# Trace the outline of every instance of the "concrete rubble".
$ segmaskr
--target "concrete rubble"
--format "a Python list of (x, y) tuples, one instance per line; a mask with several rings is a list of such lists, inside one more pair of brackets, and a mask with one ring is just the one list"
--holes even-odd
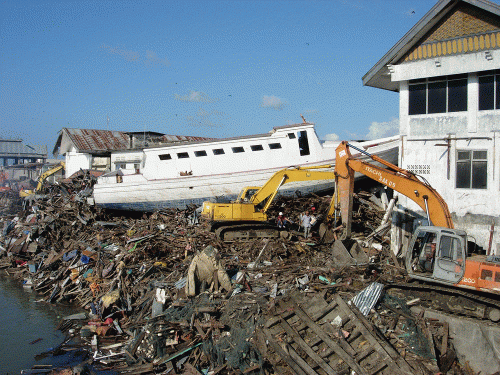
[(93, 178), (83, 173), (71, 181), (52, 187), (30, 201), (20, 201), (13, 192), (2, 193), (0, 271), (39, 293), (47, 303), (71, 303), (81, 308), (82, 313), (63, 318), (58, 328), (68, 337), (51, 355), (78, 348), (86, 352), (86, 361), (74, 369), (47, 369), (46, 373), (90, 373), (101, 370), (111, 370), (125, 374), (422, 374), (492, 374), (500, 370), (497, 345), (490, 336), (488, 373), (469, 358), (472, 348), (455, 335), (458, 317), (449, 323), (436, 311), (431, 316), (423, 298), (393, 293), (385, 285), (407, 282), (402, 263), (390, 252), (389, 225), (380, 230), (386, 209), (381, 207), (376, 192), (357, 191), (354, 233), (358, 240), (348, 254), (337, 262), (332, 244), (321, 243), (316, 226), (312, 238), (305, 240), (296, 226), (300, 213), (313, 207), (319, 223), (332, 198), (315, 196), (277, 199), (269, 213), (272, 218), (283, 212), (292, 222), (287, 235), (275, 240), (223, 243), (209, 231), (207, 222), (195, 214), (195, 207), (135, 215), (104, 211), (87, 205), (86, 197), (91, 193)]

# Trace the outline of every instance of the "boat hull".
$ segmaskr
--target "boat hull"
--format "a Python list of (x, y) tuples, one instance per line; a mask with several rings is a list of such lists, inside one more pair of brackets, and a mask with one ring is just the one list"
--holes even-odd
[[(141, 174), (130, 176), (123, 176), (123, 182), (117, 183), (99, 183), (95, 185), (93, 198), (96, 205), (109, 209), (134, 211), (151, 212), (168, 208), (175, 208), (184, 209), (190, 205), (200, 206), (204, 201), (223, 202), (228, 202), (235, 199), (240, 191), (246, 186), (261, 186), (276, 172), (287, 166), (273, 168), (233, 173), (198, 176), (184, 176), (168, 179), (148, 180)], [(334, 190), (334, 180), (328, 181), (296, 182), (287, 184), (280, 188), (279, 195), (286, 196), (329, 193)], [(380, 157), (392, 163), (397, 164), (398, 154), (398, 143), (394, 142), (378, 150), (375, 154)], [(328, 164), (334, 165), (335, 159), (329, 159), (301, 165), (305, 167)], [(356, 157), (365, 158), (359, 155)]]

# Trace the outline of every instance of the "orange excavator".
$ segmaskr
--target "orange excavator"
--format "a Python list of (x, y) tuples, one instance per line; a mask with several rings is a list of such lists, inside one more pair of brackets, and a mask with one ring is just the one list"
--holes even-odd
[[(424, 179), (410, 172), (355, 147), (344, 141), (337, 147), (335, 173), (336, 177), (335, 210), (340, 213), (344, 231), (343, 238), (349, 238), (351, 234), (351, 227), (353, 200), (354, 176), (356, 171), (412, 199), (426, 213), (428, 222), (433, 225), (417, 227), (407, 249), (404, 250), (405, 266), (409, 276), (414, 279), (465, 289), (496, 294), (500, 294), (500, 257), (468, 254), (468, 243), (471, 239), (464, 230), (455, 229), (447, 204), (438, 192)], [(500, 320), (500, 308), (489, 308), (485, 310), (486, 317), (494, 321)], [(353, 157), (350, 148), (367, 155), (381, 166)]]

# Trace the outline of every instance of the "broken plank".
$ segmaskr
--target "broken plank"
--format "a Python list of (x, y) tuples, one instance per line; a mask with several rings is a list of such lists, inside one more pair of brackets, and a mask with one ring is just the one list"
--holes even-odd
[(336, 342), (329, 336), (325, 333), (324, 329), (317, 325), (298, 304), (295, 308), (295, 313), (317, 334), (322, 340), (327, 345), (334, 350), (337, 355), (348, 364), (348, 366), (360, 375), (367, 374), (365, 370)]
[(302, 338), (295, 329), (288, 324), (284, 319), (280, 324), (283, 329), (285, 329), (286, 333), (291, 336), (294, 340), (311, 358), (313, 360), (324, 370), (325, 370), (327, 374), (335, 375), (336, 373), (330, 366), (330, 365), (323, 360)]
[(267, 340), (272, 347), (275, 352), (280, 356), (282, 360), (286, 362), (292, 370), (294, 370), (296, 374), (301, 375), (308, 375), (292, 358), (274, 339), (272, 335), (268, 330), (269, 329), (264, 328), (263, 331), (265, 335)]

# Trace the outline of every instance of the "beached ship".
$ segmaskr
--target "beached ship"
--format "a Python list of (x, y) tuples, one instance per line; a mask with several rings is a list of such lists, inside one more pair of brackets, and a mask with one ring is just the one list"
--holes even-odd
[[(93, 198), (96, 205), (112, 209), (143, 211), (153, 211), (165, 208), (184, 208), (190, 204), (201, 205), (203, 201), (227, 202), (235, 198), (241, 189), (247, 186), (261, 186), (277, 171), (287, 167), (298, 166), (305, 167), (335, 163), (335, 152), (338, 142), (320, 142), (312, 123), (301, 123), (273, 128), (268, 134), (263, 134), (204, 141), (180, 143), (136, 150), (118, 151), (112, 153), (111, 160), (116, 169), (100, 177), (94, 188)], [(397, 165), (399, 136), (372, 141), (353, 142), (357, 147)], [(288, 183), (279, 190), (282, 195), (318, 193), (333, 189), (333, 181)]]

